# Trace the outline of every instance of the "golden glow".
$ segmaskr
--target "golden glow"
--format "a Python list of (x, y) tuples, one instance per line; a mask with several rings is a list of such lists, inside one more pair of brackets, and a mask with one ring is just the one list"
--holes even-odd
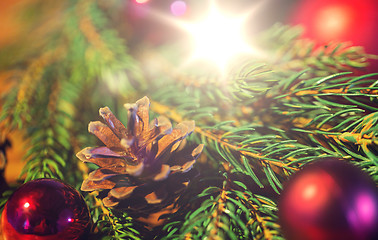
[(143, 4), (148, 2), (150, 0), (136, 0), (136, 3)]
[(154, 17), (178, 28), (187, 33), (182, 36), (185, 36), (183, 49), (188, 50), (185, 54), (188, 54), (179, 67), (184, 68), (192, 66), (202, 66), (202, 69), (214, 69), (211, 67), (216, 67), (222, 75), (228, 72), (230, 66), (231, 60), (241, 60), (240, 56), (247, 57), (259, 55), (263, 57), (263, 53), (254, 48), (247, 42), (246, 38), (247, 34), (246, 30), (252, 26), (246, 24), (256, 10), (260, 9), (263, 5), (261, 2), (245, 9), (241, 12), (237, 10), (233, 12), (227, 8), (221, 9), (216, 5), (214, 0), (203, 1), (205, 11), (196, 12), (192, 11), (184, 17), (180, 18), (167, 15), (157, 11), (151, 11)]
[(224, 69), (232, 58), (239, 54), (247, 54), (252, 52), (252, 48), (248, 45), (243, 36), (243, 29), (247, 16), (248, 15), (236, 16), (229, 16), (223, 13), (214, 7), (212, 7), (210, 12), (206, 18), (201, 21), (194, 23), (188, 23), (184, 24), (184, 29), (189, 32), (194, 42), (194, 49), (193, 51), (192, 60), (203, 60), (215, 63), (220, 69)]
[[(215, 5), (215, 1), (204, 1), (204, 8), (208, 8), (208, 2), (210, 3), (208, 12), (201, 12), (197, 13), (191, 12), (192, 18), (198, 20), (186, 20), (175, 17), (175, 18), (156, 12), (152, 12), (156, 17), (169, 23), (177, 27), (187, 33), (189, 42), (186, 46), (190, 51), (190, 55), (183, 65), (187, 66), (192, 64), (203, 63), (212, 65), (218, 68), (221, 72), (225, 72), (231, 60), (238, 56), (248, 56), (256, 53), (256, 49), (249, 45), (245, 39), (247, 27), (247, 20), (262, 4), (254, 5), (242, 12), (232, 12), (221, 9)], [(201, 15), (205, 15), (205, 17), (200, 18)]]

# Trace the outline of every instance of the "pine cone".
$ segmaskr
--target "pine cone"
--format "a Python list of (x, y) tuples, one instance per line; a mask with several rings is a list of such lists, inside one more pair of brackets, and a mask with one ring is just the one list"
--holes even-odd
[(105, 206), (110, 207), (134, 210), (141, 212), (151, 212), (158, 211), (173, 202), (181, 191), (186, 187), (193, 174), (193, 165), (203, 149), (202, 144), (194, 148), (184, 148), (186, 138), (194, 129), (194, 121), (186, 121), (179, 124), (173, 129), (169, 120), (164, 117), (158, 117), (149, 123), (149, 99), (145, 97), (132, 104), (124, 104), (125, 108), (128, 109), (128, 121), (127, 128), (115, 117), (108, 107), (101, 108), (99, 112), (106, 124), (99, 121), (91, 122), (88, 128), (90, 132), (98, 137), (106, 146), (98, 147), (87, 147), (76, 154), (81, 161), (95, 163), (99, 168), (91, 172), (88, 177), (82, 182), (81, 191), (100, 191), (99, 195)]

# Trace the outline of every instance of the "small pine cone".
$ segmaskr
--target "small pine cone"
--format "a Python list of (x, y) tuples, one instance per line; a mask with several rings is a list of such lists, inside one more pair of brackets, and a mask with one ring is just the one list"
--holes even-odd
[(145, 97), (132, 104), (124, 104), (128, 112), (128, 121), (127, 128), (115, 117), (108, 107), (101, 108), (99, 112), (106, 124), (99, 121), (91, 122), (88, 128), (90, 132), (98, 137), (106, 146), (98, 147), (87, 147), (76, 154), (81, 161), (95, 163), (99, 168), (91, 172), (88, 177), (82, 182), (81, 191), (100, 191), (99, 196), (107, 207), (135, 210), (137, 212), (151, 212), (158, 211), (172, 203), (186, 186), (193, 175), (192, 166), (204, 148), (202, 144), (194, 148), (184, 148), (186, 138), (194, 129), (194, 121), (186, 121), (179, 124), (173, 129), (169, 120), (164, 117), (158, 117), (149, 124), (149, 99)]

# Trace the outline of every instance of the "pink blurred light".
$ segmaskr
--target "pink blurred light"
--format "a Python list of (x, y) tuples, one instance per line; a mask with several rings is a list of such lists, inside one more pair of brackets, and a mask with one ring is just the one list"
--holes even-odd
[[(129, 5), (127, 5), (127, 12), (131, 18), (131, 19), (138, 20), (142, 19), (146, 17), (147, 17), (150, 12), (150, 6), (147, 4), (138, 3), (136, 0), (135, 2)], [(138, 0), (140, 1), (142, 0)]]
[(377, 208), (376, 210), (375, 200), (371, 194), (367, 193), (362, 193), (357, 196), (356, 205), (356, 214), (360, 222), (367, 225), (371, 225), (374, 224), (374, 221), (377, 214)]
[(179, 1), (174, 1), (171, 5), (170, 7), (172, 14), (176, 16), (180, 16), (184, 15), (187, 9), (186, 3), (183, 1), (177, 0)]
[(347, 219), (351, 227), (359, 234), (362, 239), (368, 239), (363, 237), (367, 233), (372, 231), (376, 227), (377, 221), (377, 201), (376, 197), (372, 194), (368, 192), (363, 192), (358, 194), (357, 194), (354, 207), (349, 209), (347, 213)]

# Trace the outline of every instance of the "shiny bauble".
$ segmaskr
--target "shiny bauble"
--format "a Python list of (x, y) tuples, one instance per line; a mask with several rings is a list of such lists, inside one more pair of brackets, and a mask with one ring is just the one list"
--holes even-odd
[(378, 193), (377, 188), (372, 178), (357, 167), (343, 160), (339, 160), (334, 158), (327, 158), (307, 165), (292, 176), (285, 184), (278, 203), (279, 213), (279, 219), (284, 236), (289, 240), (369, 240), (378, 239)]
[[(296, 5), (291, 13), (289, 22), (294, 25), (302, 25), (305, 31), (303, 37), (311, 39), (322, 45), (332, 42), (349, 42), (354, 46), (363, 46), (365, 50), (368, 54), (378, 54), (378, 46), (375, 41), (378, 37), (378, 1), (374, 0), (301, 0)], [(378, 60), (374, 59), (370, 59), (371, 66), (367, 69), (373, 73), (378, 71)]]
[(11, 196), (8, 200), (5, 206), (2, 214), (1, 223), (4, 240), (78, 240), (86, 234), (90, 226), (90, 216), (88, 208), (81, 194), (75, 189), (61, 181), (52, 179), (38, 179), (26, 183), (19, 187)]

